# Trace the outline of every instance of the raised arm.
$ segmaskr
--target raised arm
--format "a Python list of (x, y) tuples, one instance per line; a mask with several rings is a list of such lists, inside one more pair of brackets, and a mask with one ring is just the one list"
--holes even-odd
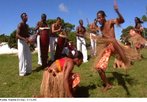
[(118, 17), (115, 22), (116, 24), (120, 24), (125, 22), (124, 18), (123, 17), (120, 13), (118, 9), (118, 4), (117, 6), (116, 0), (114, 0), (114, 9), (116, 12), (118, 16)]

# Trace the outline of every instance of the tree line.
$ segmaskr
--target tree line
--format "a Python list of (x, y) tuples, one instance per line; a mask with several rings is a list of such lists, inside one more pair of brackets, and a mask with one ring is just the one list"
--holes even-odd
[[(17, 48), (17, 43), (16, 34), (16, 30), (15, 30), (10, 34), (9, 35), (9, 36), (5, 34), (0, 34), (0, 43), (3, 42), (8, 42), (9, 47), (12, 48)], [(69, 40), (74, 41), (72, 42), (76, 42), (75, 25), (68, 22), (65, 22), (63, 19), (62, 21), (62, 25), (63, 23), (62, 27), (68, 32), (68, 36)], [(121, 33), (120, 40), (124, 43), (128, 41), (129, 36), (129, 32), (131, 28), (132, 30), (133, 26), (129, 26), (125, 28), (121, 31)], [(48, 19), (47, 22), (48, 26), (50, 27), (52, 23), (53, 23), (57, 20), (55, 19)], [(30, 29), (30, 33), (31, 35), (34, 34), (34, 27), (32, 27), (28, 28)], [(144, 32), (143, 35), (146, 39), (147, 35), (147, 28), (144, 28)], [(146, 22), (147, 22), (147, 16), (143, 15), (142, 18), (143, 21)], [(31, 51), (32, 49), (33, 51), (36, 46), (34, 45), (29, 46), (31, 47)], [(89, 27), (87, 24), (87, 32), (89, 28)], [(89, 44), (88, 40), (87, 41)]]
[[(5, 34), (0, 34), (0, 43), (3, 42), (8, 42), (9, 47), (12, 48), (17, 48), (17, 44), (16, 33), (16, 29), (11, 33), (10, 32), (9, 36)], [(63, 23), (62, 27), (68, 32), (68, 36), (69, 40), (71, 40), (75, 42), (76, 41), (75, 36), (75, 30), (74, 32), (75, 25), (72, 24), (68, 22), (65, 22), (63, 19), (62, 21), (62, 25)], [(47, 22), (48, 26), (50, 27), (52, 23), (55, 23), (56, 19), (48, 19)], [(35, 27), (30, 27), (29, 29), (30, 35), (33, 35), (35, 31), (34, 32)], [(31, 45), (30, 44), (31, 50), (35, 50), (33, 49), (37, 46), (33, 45)]]

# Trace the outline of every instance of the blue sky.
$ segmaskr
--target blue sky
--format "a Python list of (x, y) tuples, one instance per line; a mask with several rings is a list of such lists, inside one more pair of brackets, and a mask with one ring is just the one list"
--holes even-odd
[[(88, 22), (92, 23), (95, 17), (96, 19), (96, 15), (97, 11), (102, 10), (106, 11), (107, 19), (116, 18), (117, 16), (113, 8), (113, 1), (115, 0), (0, 0), (1, 5), (0, 8), (0, 34), (4, 33), (9, 35), (10, 33), (16, 29), (18, 24), (21, 20), (19, 15), (23, 12), (27, 12), (29, 19), (27, 23), (28, 23), (30, 27), (35, 27), (37, 22), (40, 20), (40, 15), (43, 13), (47, 14), (47, 18), (49, 19), (53, 19), (59, 16), (65, 20), (65, 22), (69, 22), (77, 26), (78, 24), (79, 19), (83, 19), (84, 20), (84, 24), (86, 27), (87, 23), (86, 17), (90, 21)], [(117, 27), (116, 28), (116, 36), (118, 39), (121, 33), (121, 30), (129, 25), (134, 25), (134, 17), (139, 16), (137, 17), (142, 17), (142, 15), (146, 14), (147, 0), (117, 0), (118, 6), (119, 6), (119, 10), (123, 16), (126, 22), (121, 25), (121, 28)], [(142, 25), (147, 28), (147, 26), (146, 22)]]

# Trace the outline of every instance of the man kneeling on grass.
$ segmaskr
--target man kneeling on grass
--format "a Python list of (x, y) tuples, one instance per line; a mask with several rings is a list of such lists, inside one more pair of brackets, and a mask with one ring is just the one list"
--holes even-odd
[(79, 83), (80, 82), (80, 78), (79, 74), (75, 73), (72, 73), (72, 71), (74, 67), (74, 65), (80, 66), (82, 64), (83, 60), (83, 54), (79, 51), (77, 51), (74, 57), (75, 58), (70, 58), (66, 57), (56, 60), (53, 64), (45, 69), (43, 73), (43, 77), (40, 90), (41, 97), (73, 97), (73, 92), (76, 87)]

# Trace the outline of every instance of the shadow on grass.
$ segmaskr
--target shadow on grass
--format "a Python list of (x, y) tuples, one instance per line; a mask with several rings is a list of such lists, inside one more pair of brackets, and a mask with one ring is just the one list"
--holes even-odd
[(144, 57), (144, 55), (140, 61), (143, 60), (147, 60), (147, 57)]
[(129, 77), (131, 76), (124, 74), (116, 72), (112, 72), (113, 77), (109, 77), (108, 80), (113, 83), (114, 80), (116, 79), (118, 83), (118, 85), (121, 85), (124, 89), (126, 91), (126, 95), (129, 96), (131, 95), (128, 88), (126, 84), (127, 83), (132, 86), (133, 84), (137, 83), (137, 81)]
[(41, 66), (37, 67), (37, 68), (32, 71), (34, 72), (38, 72), (44, 69), (42, 68), (44, 67)]
[(74, 97), (82, 97), (80, 98), (85, 97), (89, 97), (90, 96), (89, 91), (91, 89), (95, 89), (96, 87), (97, 86), (93, 84), (91, 85), (85, 86), (81, 86), (77, 87), (77, 88), (74, 94)]
[(48, 64), (45, 66), (40, 66), (33, 70), (33, 72), (38, 72), (46, 68), (47, 67), (49, 67), (53, 62), (52, 61), (48, 61)]

